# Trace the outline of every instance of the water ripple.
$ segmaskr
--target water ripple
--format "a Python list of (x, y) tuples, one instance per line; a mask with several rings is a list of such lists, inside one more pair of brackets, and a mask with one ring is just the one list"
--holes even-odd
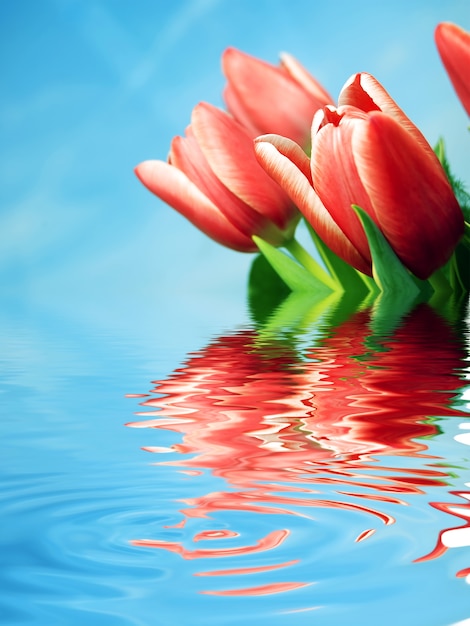
[[(206, 471), (221, 482), (221, 488), (181, 498), (179, 527), (185, 538), (174, 541), (149, 536), (130, 540), (133, 546), (168, 551), (187, 561), (226, 559), (224, 567), (211, 570), (193, 570), (193, 576), (233, 580), (233, 586), (215, 584), (212, 589), (200, 589), (201, 595), (252, 596), (288, 592), (296, 597), (288, 611), (308, 611), (319, 608), (317, 602), (302, 604), (308, 597), (326, 600), (324, 586), (331, 576), (341, 588), (341, 578), (345, 576), (351, 589), (351, 576), (361, 574), (381, 597), (393, 598), (395, 585), (401, 586), (392, 554), (399, 564), (428, 562), (439, 554), (418, 555), (413, 533), (422, 528), (432, 509), (469, 520), (466, 506), (435, 504), (429, 494), (463, 496), (448, 487), (461, 472), (438, 451), (446, 419), (467, 417), (458, 404), (458, 388), (465, 355), (450, 326), (427, 306), (412, 312), (391, 336), (372, 337), (368, 312), (357, 312), (341, 325), (314, 336), (309, 344), (303, 335), (301, 347), (281, 336), (261, 336), (257, 330), (245, 329), (222, 336), (194, 354), (167, 379), (154, 381), (154, 388), (142, 400), (137, 419), (127, 426), (154, 431), (143, 450), (167, 460), (157, 460), (155, 466), (189, 473), (195, 481)], [(386, 582), (377, 577), (375, 552), (366, 546), (382, 544), (386, 535), (377, 533), (381, 526), (397, 528), (387, 535), (389, 577)], [(451, 533), (444, 529), (438, 542), (440, 555), (448, 543), (467, 542), (466, 528)], [(173, 431), (180, 439), (169, 446), (158, 446), (158, 430)], [(194, 543), (207, 540), (223, 542), (221, 547), (199, 548)], [(239, 585), (239, 577), (256, 576), (260, 584)], [(465, 577), (469, 569), (461, 568), (455, 575)], [(215, 519), (227, 526), (206, 525)], [(315, 593), (304, 590), (314, 584)], [(256, 535), (256, 542), (243, 541)], [(402, 545), (392, 547), (398, 537)]]

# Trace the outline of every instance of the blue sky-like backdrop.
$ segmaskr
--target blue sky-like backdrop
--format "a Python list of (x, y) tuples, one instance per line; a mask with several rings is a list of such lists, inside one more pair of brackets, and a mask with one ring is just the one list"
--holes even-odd
[[(3, 0), (0, 4), (0, 134), (0, 276), (4, 309), (29, 306), (72, 319), (87, 319), (94, 324), (129, 328), (128, 320), (139, 314), (139, 327), (148, 331), (157, 309), (161, 317), (169, 302), (185, 304), (182, 294), (200, 296), (191, 314), (210, 315), (212, 294), (225, 294), (228, 310), (244, 306), (243, 297), (251, 257), (223, 249), (205, 237), (141, 186), (133, 174), (134, 165), (148, 158), (166, 158), (172, 136), (183, 133), (194, 105), (201, 100), (222, 106), (223, 77), (219, 57), (226, 46), (234, 46), (275, 64), (281, 51), (293, 53), (335, 97), (348, 77), (361, 69), (375, 75), (433, 144), (443, 135), (455, 173), (470, 184), (468, 120), (443, 69), (434, 44), (433, 31), (438, 21), (452, 21), (470, 29), (470, 3), (466, 0), (337, 1), (329, 3), (316, 0), (132, 0)], [(189, 312), (181, 309), (181, 321)]]

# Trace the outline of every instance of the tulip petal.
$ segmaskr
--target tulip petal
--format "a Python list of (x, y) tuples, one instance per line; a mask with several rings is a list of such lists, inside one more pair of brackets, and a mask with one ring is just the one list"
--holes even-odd
[[(337, 109), (327, 107), (316, 114), (312, 128), (312, 140), (311, 169), (314, 188), (326, 208), (341, 230), (369, 265), (371, 260), (368, 242), (360, 221), (351, 207), (353, 203), (359, 205), (376, 221), (374, 207), (358, 173), (351, 147), (351, 137), (356, 127), (367, 123), (368, 115), (356, 107), (344, 106)], [(370, 274), (370, 268), (366, 273)], [(324, 120), (320, 119), (323, 114)], [(354, 266), (363, 271), (360, 267)]]
[[(243, 120), (249, 119), (259, 135), (271, 132), (289, 137), (302, 145), (308, 142), (308, 131), (315, 110), (331, 101), (329, 97), (326, 102), (317, 100), (284, 71), (277, 67), (242, 52), (234, 48), (227, 48), (222, 57), (222, 65), (224, 73), (231, 87), (230, 97), (226, 103), (230, 112), (235, 116), (240, 113), (240, 108), (244, 109)], [(231, 108), (235, 100), (236, 106)]]
[(304, 67), (295, 57), (287, 53), (281, 53), (280, 58), (280, 67), (306, 91), (312, 95), (318, 102), (318, 107), (334, 102), (333, 98), (330, 95), (324, 88)]
[(240, 124), (226, 113), (209, 104), (202, 103), (194, 108), (192, 118), (192, 129), (203, 154), (216, 176), (232, 193), (259, 214), (270, 220), (283, 231), (292, 227), (292, 221), (297, 217), (297, 211), (286, 194), (262, 169), (256, 159), (252, 139)]
[[(237, 229), (249, 236), (253, 234), (269, 237), (268, 232), (273, 229), (270, 221), (230, 191), (219, 179), (214, 173), (199, 146), (190, 126), (187, 130), (187, 138), (175, 137), (172, 142), (169, 161), (173, 165), (184, 173)], [(276, 238), (275, 243), (282, 241), (282, 236)]]
[(240, 251), (255, 251), (256, 247), (250, 237), (245, 236), (229, 222), (219, 210), (184, 173), (172, 165), (162, 161), (150, 160), (141, 163), (135, 168), (135, 172), (140, 181), (152, 192), (180, 213), (208, 236), (224, 246)]
[(310, 164), (310, 159), (301, 147), (297, 143), (292, 140), (282, 136), (274, 134), (268, 134), (257, 137), (255, 143), (267, 142), (273, 145), (279, 152), (290, 160), (302, 173), (308, 180), (311, 185), (312, 183)]
[(442, 61), (454, 88), (458, 96), (468, 115), (470, 116), (470, 33), (456, 25), (448, 22), (438, 24), (435, 30), (435, 42)]
[(425, 279), (448, 260), (463, 233), (464, 227), (462, 212), (444, 172), (436, 156), (425, 151), (395, 119), (381, 112), (370, 112), (368, 122), (358, 127), (352, 137), (351, 146), (358, 173), (375, 209), (377, 223), (402, 263), (412, 271), (418, 278)]
[(380, 83), (369, 73), (363, 72), (352, 75), (346, 82), (341, 91), (338, 100), (338, 106), (348, 105), (357, 107), (366, 112), (370, 112), (376, 110), (380, 110), (394, 118), (415, 137), (415, 138), (428, 152), (433, 150), (422, 133), (405, 114)]
[(230, 113), (245, 129), (253, 139), (254, 138), (261, 133), (258, 127), (252, 120), (246, 109), (244, 104), (239, 95), (234, 89), (230, 83), (228, 83), (223, 90), (223, 98), (227, 108)]
[(337, 255), (362, 272), (370, 275), (371, 271), (370, 263), (360, 254), (343, 232), (322, 203), (312, 187), (308, 179), (294, 163), (277, 149), (284, 144), (278, 141), (278, 147), (259, 137), (255, 142), (255, 150), (258, 160), (271, 177), (282, 186), (320, 237)]

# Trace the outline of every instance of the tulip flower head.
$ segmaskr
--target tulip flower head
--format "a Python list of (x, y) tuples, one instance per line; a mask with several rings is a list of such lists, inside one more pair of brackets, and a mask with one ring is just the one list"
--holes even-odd
[[(375, 79), (369, 75), (355, 75), (346, 85), (340, 96), (338, 107), (326, 106), (315, 114), (312, 126), (312, 147), (310, 169), (293, 144), (272, 136), (257, 138), (255, 147), (260, 163), (284, 188), (326, 244), (343, 259), (364, 273), (371, 274), (371, 257), (367, 238), (352, 205), (359, 205), (375, 222), (404, 266), (419, 278), (425, 279), (448, 260), (463, 233), (464, 225), (462, 212), (440, 163), (422, 135)], [(274, 145), (267, 148), (266, 141)]]
[(225, 246), (240, 251), (250, 252), (258, 250), (251, 237), (256, 234), (277, 246), (291, 238), (299, 217), (299, 213), (284, 191), (265, 173), (256, 160), (252, 139), (243, 126), (228, 114), (206, 103), (200, 103), (193, 111), (191, 122), (184, 137), (174, 137), (168, 161), (150, 160), (139, 164), (135, 170), (137, 176), (148, 189), (179, 212), (211, 238)]
[(438, 24), (435, 30), (435, 42), (442, 61), (454, 88), (458, 96), (468, 115), (470, 116), (470, 33), (452, 23), (446, 22)]
[(228, 83), (224, 92), (224, 98), (228, 109), (236, 119), (244, 125), (253, 137), (267, 133), (273, 133), (285, 136), (303, 145), (308, 144), (311, 121), (316, 110), (333, 102), (332, 98), (316, 79), (295, 59), (291, 55), (285, 54), (281, 55), (281, 64), (277, 67), (233, 48), (228, 48), (224, 53), (222, 59), (222, 67)]

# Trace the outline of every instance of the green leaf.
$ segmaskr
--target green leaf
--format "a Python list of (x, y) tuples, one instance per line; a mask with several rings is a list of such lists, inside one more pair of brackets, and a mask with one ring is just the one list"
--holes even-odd
[(434, 151), (444, 169), (445, 169), (447, 173), (448, 166), (448, 163), (445, 151), (445, 145), (444, 141), (442, 137), (440, 137), (437, 143), (434, 148)]
[(450, 261), (450, 284), (455, 291), (460, 290), (464, 292), (470, 292), (470, 249), (464, 237), (455, 249)]
[(335, 254), (323, 241), (318, 235), (311, 225), (306, 221), (307, 228), (314, 243), (327, 269), (333, 278), (342, 286), (344, 290), (350, 290), (353, 288), (362, 292), (375, 290), (375, 283), (367, 276), (358, 271)]
[(294, 237), (291, 240), (285, 243), (285, 247), (292, 256), (311, 274), (331, 290), (342, 290), (341, 284), (332, 277), (305, 249)]
[(419, 295), (420, 289), (415, 280), (408, 271), (402, 264), (389, 245), (384, 236), (376, 225), (366, 212), (356, 205), (352, 205), (362, 224), (369, 243), (372, 258), (374, 279), (381, 291), (399, 294), (404, 297), (407, 301), (411, 298)]
[(462, 242), (467, 248), (470, 252), (470, 224), (466, 221), (464, 221), (464, 235), (462, 241)]
[(446, 154), (444, 141), (441, 137), (434, 149), (434, 150), (442, 166), (451, 185), (455, 195), (464, 215), (465, 220), (470, 221), (470, 195), (467, 191), (463, 182), (452, 173), (448, 159)]
[(308, 271), (301, 265), (283, 252), (257, 236), (253, 236), (254, 241), (264, 256), (286, 285), (293, 291), (316, 291), (326, 293), (333, 291), (316, 277)]

